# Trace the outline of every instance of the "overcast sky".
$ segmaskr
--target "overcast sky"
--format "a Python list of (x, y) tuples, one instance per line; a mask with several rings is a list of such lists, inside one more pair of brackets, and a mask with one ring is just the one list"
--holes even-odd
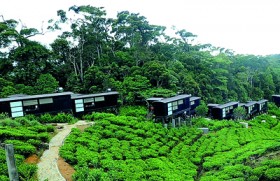
[[(17, 20), (19, 19), (29, 27), (33, 27), (37, 28), (41, 27), (42, 22), (56, 17), (57, 10), (61, 9), (66, 10), (73, 5), (90, 5), (99, 7), (103, 6), (107, 12), (108, 16), (112, 17), (116, 17), (117, 12), (127, 10), (134, 13), (139, 13), (147, 18), (150, 24), (162, 25), (169, 28), (173, 25), (180, 29), (184, 29), (197, 35), (200, 43), (209, 43), (215, 46), (234, 50), (236, 53), (245, 54), (265, 55), (270, 54), (280, 54), (280, 0), (23, 0), (0, 0), (0, 15), (2, 15), (7, 19), (12, 18)], [(41, 38), (42, 41), (51, 41), (51, 38)]]

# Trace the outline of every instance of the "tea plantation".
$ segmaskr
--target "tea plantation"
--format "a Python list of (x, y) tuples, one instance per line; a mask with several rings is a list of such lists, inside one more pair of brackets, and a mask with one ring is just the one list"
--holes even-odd
[[(188, 125), (177, 128), (163, 128), (160, 123), (155, 123), (145, 119), (144, 115), (139, 108), (133, 110), (127, 109), (118, 116), (112, 114), (96, 113), (85, 117), (86, 119), (95, 121), (94, 125), (82, 132), (77, 129), (73, 129), (71, 135), (65, 140), (65, 144), (60, 150), (60, 154), (66, 161), (74, 166), (76, 172), (73, 176), (73, 180), (153, 180), (157, 181), (162, 180), (201, 180), (205, 181), (214, 180), (280, 180), (280, 126), (278, 118), (271, 117), (270, 115), (262, 115), (249, 122), (249, 128), (246, 128), (238, 122), (232, 121), (219, 121), (202, 118), (192, 120), (192, 128)], [(207, 134), (203, 134), (197, 127), (208, 127), (211, 132)]]

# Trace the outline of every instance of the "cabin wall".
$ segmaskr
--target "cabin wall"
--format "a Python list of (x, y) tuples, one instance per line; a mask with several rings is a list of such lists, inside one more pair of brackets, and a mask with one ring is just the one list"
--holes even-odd
[(168, 105), (167, 103), (157, 102), (153, 102), (154, 111), (154, 115), (158, 117), (163, 117), (168, 115), (167, 107)]
[(78, 98), (72, 99), (72, 107), (74, 115), (79, 117), (80, 116), (86, 114), (91, 113), (97, 110), (103, 109), (111, 107), (114, 107), (118, 105), (118, 96), (117, 94), (115, 95), (108, 95), (92, 97), (84, 98)]
[(11, 111), (9, 102), (0, 102), (0, 113), (7, 113), (10, 118), (11, 116)]
[(191, 101), (190, 104), (191, 108), (190, 109), (190, 113), (191, 115), (195, 115), (196, 111), (195, 112), (196, 106), (197, 108), (200, 104), (200, 99), (196, 99), (198, 100)]
[(272, 96), (272, 100), (279, 108), (280, 106), (280, 96)]

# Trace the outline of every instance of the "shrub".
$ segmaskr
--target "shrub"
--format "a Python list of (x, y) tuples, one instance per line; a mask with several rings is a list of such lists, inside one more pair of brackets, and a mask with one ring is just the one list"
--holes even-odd
[(57, 123), (73, 123), (77, 122), (77, 120), (74, 116), (73, 118), (73, 115), (64, 113), (60, 113), (58, 114), (53, 117), (53, 121)]
[(42, 114), (39, 119), (39, 122), (44, 123), (52, 123), (53, 121), (53, 117), (48, 113), (44, 114)]
[(20, 180), (32, 181), (33, 179), (34, 181), (37, 179), (35, 179), (36, 177), (37, 165), (33, 164), (30, 164), (24, 163), (22, 164), (17, 167), (18, 169), (19, 176)]
[(17, 127), (21, 126), (21, 124), (15, 120), (9, 119), (11, 118), (7, 118), (3, 120), (0, 120), (0, 126), (13, 127)]
[(9, 118), (9, 117), (8, 113), (0, 113), (0, 120)]

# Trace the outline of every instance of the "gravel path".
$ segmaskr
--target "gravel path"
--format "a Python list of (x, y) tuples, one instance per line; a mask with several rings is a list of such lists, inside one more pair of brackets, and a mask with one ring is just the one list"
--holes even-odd
[(78, 121), (78, 122), (72, 125), (62, 124), (58, 124), (58, 126), (63, 126), (63, 127), (58, 133), (58, 134), (53, 137), (50, 141), (49, 145), (49, 149), (45, 151), (40, 159), (40, 161), (38, 164), (38, 173), (37, 171), (38, 179), (40, 181), (46, 181), (44, 180), (53, 181), (65, 181), (65, 180), (60, 173), (57, 165), (57, 161), (59, 156), (59, 148), (63, 143), (64, 139), (68, 136), (71, 131), (71, 129), (76, 127), (79, 125), (86, 125), (90, 124), (90, 123), (83, 121)]

